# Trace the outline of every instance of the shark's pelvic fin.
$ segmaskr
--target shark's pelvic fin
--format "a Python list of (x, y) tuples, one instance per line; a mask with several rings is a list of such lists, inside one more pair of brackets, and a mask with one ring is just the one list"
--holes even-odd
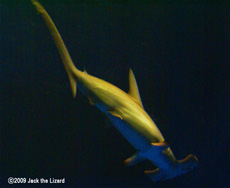
[(141, 153), (136, 153), (136, 154), (125, 160), (124, 163), (126, 166), (132, 166), (144, 160), (144, 158), (139, 154)]
[(31, 0), (31, 1), (35, 6), (39, 14), (41, 14), (46, 24), (49, 29), (51, 36), (52, 36), (56, 46), (58, 50), (62, 60), (65, 68), (68, 74), (70, 81), (71, 88), (74, 98), (76, 95), (77, 82), (77, 78), (78, 76), (80, 71), (77, 69), (73, 63), (68, 51), (63, 41), (61, 36), (58, 31), (54, 23), (49, 15), (42, 5), (36, 0)]
[(133, 72), (132, 69), (130, 69), (129, 74), (129, 90), (128, 94), (134, 98), (138, 104), (140, 104), (143, 108), (143, 106), (139, 92), (138, 86)]

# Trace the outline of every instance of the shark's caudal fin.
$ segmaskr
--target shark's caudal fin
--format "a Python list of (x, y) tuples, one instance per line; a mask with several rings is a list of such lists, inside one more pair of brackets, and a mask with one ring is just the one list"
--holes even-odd
[(62, 39), (62, 38), (57, 29), (51, 18), (47, 12), (41, 4), (36, 0), (31, 0), (31, 1), (36, 8), (39, 14), (41, 14), (52, 36), (56, 46), (58, 50), (64, 65), (69, 77), (70, 81), (71, 89), (74, 97), (76, 96), (77, 82), (77, 78), (79, 74), (80, 71), (75, 67), (70, 56), (66, 47)]
[(158, 168), (154, 170), (149, 171), (145, 171), (145, 174), (153, 181), (158, 181), (170, 179), (175, 177), (186, 173), (192, 170), (198, 165), (198, 161), (197, 157), (191, 154), (184, 159), (176, 162), (178, 163), (170, 170), (168, 170), (166, 171)]

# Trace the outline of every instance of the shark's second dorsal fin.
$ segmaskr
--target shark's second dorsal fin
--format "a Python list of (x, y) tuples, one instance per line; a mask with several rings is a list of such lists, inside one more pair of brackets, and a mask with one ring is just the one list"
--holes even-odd
[(138, 104), (140, 104), (144, 109), (139, 92), (138, 86), (133, 72), (132, 69), (130, 69), (129, 74), (129, 90), (128, 94), (134, 98)]

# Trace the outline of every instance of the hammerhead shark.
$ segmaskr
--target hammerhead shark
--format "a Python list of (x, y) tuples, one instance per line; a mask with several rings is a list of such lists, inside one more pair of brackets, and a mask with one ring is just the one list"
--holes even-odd
[(76, 68), (60, 35), (55, 25), (47, 12), (41, 4), (36, 0), (30, 0), (35, 6), (39, 14), (41, 14), (50, 32), (58, 50), (69, 78), (72, 92), (74, 99), (76, 95), (77, 85), (82, 92), (88, 97), (91, 105), (94, 105), (107, 116), (118, 130), (129, 142), (137, 151), (136, 154), (125, 160), (124, 162), (127, 166), (131, 166), (144, 160), (148, 160), (158, 167), (154, 170), (146, 170), (145, 173), (152, 181), (166, 180), (186, 173), (194, 169), (198, 164), (198, 160), (195, 155), (191, 154), (182, 160), (177, 160), (174, 155), (169, 145), (164, 138), (157, 126), (144, 109), (138, 88), (138, 86), (133, 72), (130, 68), (129, 75), (129, 92), (127, 93), (115, 86), (103, 80), (90, 75), (85, 71), (81, 71)]

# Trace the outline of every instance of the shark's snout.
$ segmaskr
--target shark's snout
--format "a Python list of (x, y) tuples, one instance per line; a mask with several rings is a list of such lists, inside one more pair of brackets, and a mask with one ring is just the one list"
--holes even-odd
[(150, 171), (145, 171), (146, 175), (148, 175), (150, 179), (154, 181), (158, 181), (170, 179), (181, 175), (193, 170), (194, 168), (198, 166), (198, 159), (195, 155), (191, 154), (184, 159), (179, 161), (178, 162), (176, 166), (170, 170), (168, 170), (166, 171), (158, 168), (158, 169)]

